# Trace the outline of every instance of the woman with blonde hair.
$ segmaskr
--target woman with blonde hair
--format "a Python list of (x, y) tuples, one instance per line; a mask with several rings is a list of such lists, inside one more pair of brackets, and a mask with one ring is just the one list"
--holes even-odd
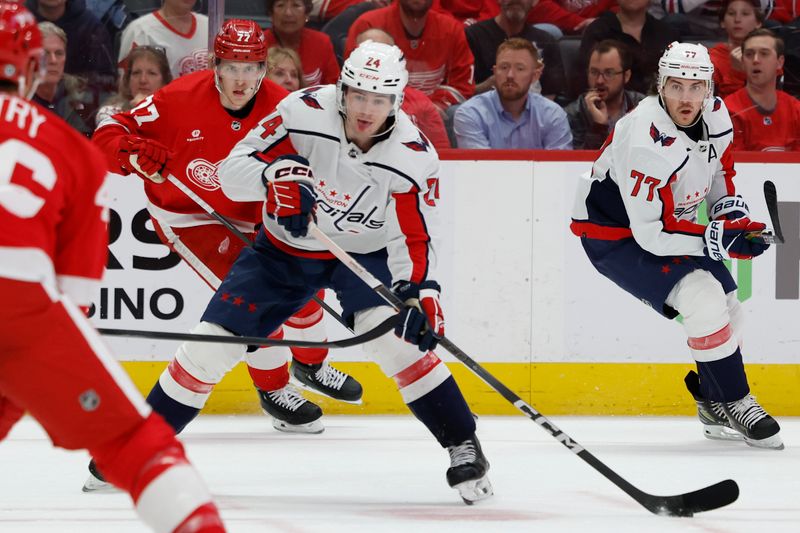
[(302, 64), (299, 56), (295, 50), (278, 46), (270, 47), (267, 53), (267, 77), (274, 82), (291, 92), (295, 91), (306, 86), (303, 76)]

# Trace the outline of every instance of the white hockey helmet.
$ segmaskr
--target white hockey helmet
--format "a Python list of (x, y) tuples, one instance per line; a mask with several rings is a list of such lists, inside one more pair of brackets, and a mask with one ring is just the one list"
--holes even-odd
[(357, 47), (344, 62), (337, 85), (337, 98), (338, 108), (341, 113), (346, 114), (344, 102), (344, 86), (375, 93), (393, 96), (393, 110), (390, 116), (397, 115), (403, 100), (403, 92), (408, 80), (408, 73), (403, 53), (397, 46), (366, 40)]
[(685, 79), (706, 81), (707, 88), (703, 102), (704, 108), (713, 94), (713, 77), (714, 67), (706, 47), (700, 44), (688, 43), (682, 43), (675, 41), (668, 45), (658, 63), (658, 91), (661, 95), (667, 79), (671, 77)]

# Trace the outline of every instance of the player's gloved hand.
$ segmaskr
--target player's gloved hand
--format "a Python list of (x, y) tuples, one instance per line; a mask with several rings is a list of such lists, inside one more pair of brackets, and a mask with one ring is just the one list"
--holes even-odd
[(444, 334), (444, 321), (442, 309), (439, 301), (440, 287), (438, 283), (429, 279), (420, 284), (404, 281), (395, 284), (394, 292), (407, 306), (399, 313), (400, 319), (395, 328), (395, 334), (410, 343), (417, 345), (421, 351), (426, 352), (434, 349)]
[(725, 196), (716, 201), (709, 211), (709, 220), (734, 220), (740, 218), (750, 218), (750, 213), (749, 208), (746, 203), (740, 195), (734, 196)]
[(754, 222), (747, 218), (740, 218), (733, 220), (720, 220), (710, 222), (706, 228), (704, 239), (706, 246), (705, 251), (708, 256), (714, 260), (737, 259), (750, 259), (763, 253), (770, 245), (757, 235), (767, 227), (764, 223)]
[(294, 237), (303, 237), (307, 235), (309, 221), (314, 211), (316, 204), (316, 195), (314, 190), (313, 173), (306, 158), (296, 155), (279, 156), (265, 169), (262, 175), (262, 180), (267, 189), (267, 213), (271, 216)]
[(162, 183), (166, 179), (162, 175), (171, 156), (170, 149), (157, 141), (140, 137), (135, 135), (128, 135), (120, 138), (117, 153), (117, 158), (122, 169), (129, 173), (133, 173), (157, 183)]

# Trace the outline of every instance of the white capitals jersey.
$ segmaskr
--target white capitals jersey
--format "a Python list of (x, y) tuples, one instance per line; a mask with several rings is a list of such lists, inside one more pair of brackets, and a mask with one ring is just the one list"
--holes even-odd
[(733, 179), (735, 173), (731, 154), (732, 124), (723, 101), (718, 98), (710, 99), (702, 114), (704, 133), (700, 141), (695, 142), (677, 128), (655, 95), (645, 99), (630, 113), (618, 121), (593, 165), (591, 174), (583, 176), (579, 180), (571, 227), (574, 234), (594, 239), (611, 240), (633, 237), (643, 249), (660, 256), (685, 255), (703, 256), (705, 226), (697, 223), (697, 209), (705, 198), (708, 210), (721, 197), (735, 194)]
[[(427, 279), (435, 279), (437, 210), (439, 160), (433, 146), (419, 131), (404, 112), (400, 112), (394, 129), (365, 153), (346, 139), (342, 118), (337, 109), (335, 85), (308, 88), (292, 93), (279, 103), (275, 112), (268, 116), (234, 147), (229, 156), (219, 167), (218, 173), (223, 191), (229, 198), (239, 201), (264, 200), (267, 196), (261, 173), (279, 155), (298, 154), (308, 159), (314, 174), (317, 226), (343, 248), (352, 253), (368, 253), (387, 248), (393, 282), (404, 280), (418, 283)], [(264, 224), (268, 236), (275, 245), (293, 255), (331, 258), (312, 237), (294, 238), (265, 213)]]

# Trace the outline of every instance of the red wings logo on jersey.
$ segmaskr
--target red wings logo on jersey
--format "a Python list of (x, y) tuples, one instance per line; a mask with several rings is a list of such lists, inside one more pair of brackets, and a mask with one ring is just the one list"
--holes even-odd
[(422, 135), (418, 140), (407, 142), (401, 143), (408, 148), (416, 152), (420, 152), (427, 151), (430, 145), (426, 138)]
[(654, 123), (651, 123), (650, 130), (650, 135), (654, 142), (655, 143), (660, 142), (663, 147), (667, 147), (672, 145), (677, 138), (668, 136), (658, 130)]
[(307, 89), (302, 92), (300, 99), (309, 107), (320, 110), (323, 109), (314, 93), (318, 90), (318, 86), (313, 88)]
[(191, 161), (187, 166), (187, 175), (192, 182), (201, 188), (208, 191), (214, 191), (220, 188), (220, 182), (217, 173), (218, 166), (221, 161), (215, 164), (201, 158), (198, 158)]

